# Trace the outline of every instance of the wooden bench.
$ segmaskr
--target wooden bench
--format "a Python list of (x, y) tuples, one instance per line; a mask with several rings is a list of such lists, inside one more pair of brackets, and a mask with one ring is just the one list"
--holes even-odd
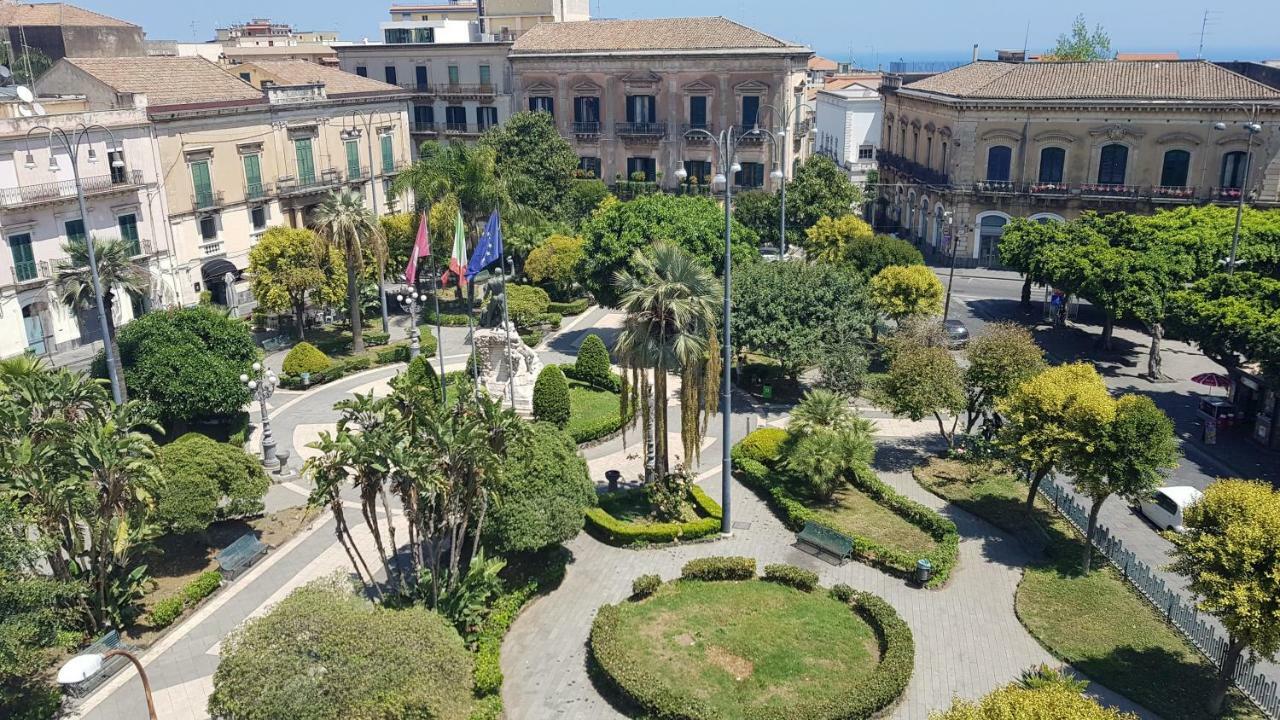
[(286, 334), (264, 339), (261, 346), (267, 351), (272, 352), (280, 350), (289, 345), (290, 339)]
[(266, 554), (268, 548), (253, 533), (246, 533), (217, 553), (216, 560), (225, 579), (232, 580), (253, 564), (257, 559)]
[[(105, 659), (101, 668), (98, 672), (81, 682), (66, 686), (67, 693), (77, 698), (86, 696), (103, 683), (120, 668), (129, 663), (127, 659), (121, 656), (116, 656)], [(132, 650), (133, 648), (121, 641), (119, 634), (115, 629), (101, 636), (79, 654), (104, 654), (110, 651), (119, 649)]]
[(854, 544), (852, 539), (837, 531), (812, 521), (806, 521), (805, 527), (797, 535), (797, 542), (807, 544), (826, 552), (842, 560), (849, 558), (852, 553)]

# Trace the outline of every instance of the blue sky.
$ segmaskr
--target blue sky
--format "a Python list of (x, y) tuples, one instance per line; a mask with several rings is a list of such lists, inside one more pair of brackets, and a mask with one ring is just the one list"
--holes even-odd
[[(995, 48), (1021, 48), (1024, 43), (1033, 51), (1043, 51), (1067, 28), (1078, 11), (1109, 30), (1114, 50), (1177, 50), (1185, 57), (1195, 57), (1205, 6), (1214, 6), (1205, 40), (1205, 55), (1212, 59), (1247, 59), (1280, 58), (1280, 43), (1274, 30), (1280, 25), (1280, 5), (1271, 0), (1237, 0), (1231, 3), (1209, 3), (1205, 0), (1078, 0), (1070, 4), (1040, 0), (980, 0), (973, 2), (926, 0), (905, 3), (840, 0), (788, 0), (768, 2), (757, 0), (591, 0), (592, 14), (599, 17), (658, 17), (697, 14), (727, 16), (778, 36), (808, 44), (821, 54), (871, 67), (902, 58), (910, 60), (967, 59), (975, 42), (984, 58), (992, 56)], [(71, 0), (76, 4), (142, 24), (151, 39), (193, 40), (208, 40), (216, 26), (262, 14), (304, 28), (337, 28), (345, 39), (374, 38), (391, 2), (375, 0), (222, 0), (194, 3), (147, 0)]]

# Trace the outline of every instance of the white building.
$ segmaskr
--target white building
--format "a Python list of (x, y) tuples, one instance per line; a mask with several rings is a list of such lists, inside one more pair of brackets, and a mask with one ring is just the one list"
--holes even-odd
[(817, 91), (815, 105), (816, 134), (814, 152), (830, 157), (846, 170), (855, 183), (865, 182), (868, 172), (877, 167), (876, 158), (881, 131), (883, 111), (882, 102), (878, 91), (872, 87), (856, 83), (842, 89)]

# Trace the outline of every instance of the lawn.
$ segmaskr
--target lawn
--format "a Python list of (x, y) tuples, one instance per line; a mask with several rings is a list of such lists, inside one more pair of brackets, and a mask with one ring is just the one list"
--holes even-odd
[(579, 443), (597, 439), (616, 431), (620, 425), (619, 418), (620, 406), (618, 394), (607, 390), (600, 390), (580, 381), (568, 380), (570, 396), (570, 418), (566, 428), (567, 432)]
[(816, 501), (807, 504), (813, 520), (848, 535), (860, 535), (872, 538), (888, 547), (921, 557), (937, 548), (937, 542), (925, 531), (873, 500), (860, 490), (848, 484), (843, 484), (835, 493), (830, 501)]
[(781, 585), (760, 581), (734, 582), (681, 581), (664, 585), (653, 597), (615, 607), (618, 624), (603, 642), (625, 643), (620, 653), (600, 652), (596, 658), (626, 656), (623, 668), (602, 667), (613, 680), (645, 678), (643, 693), (664, 695), (680, 708), (703, 707), (697, 718), (816, 717), (815, 709), (834, 706), (870, 676), (879, 663), (879, 642), (873, 629), (847, 606), (820, 592), (809, 594)]
[[(631, 491), (615, 493), (601, 497), (600, 502), (600, 507), (605, 510), (617, 520), (628, 523), (644, 525), (659, 523), (652, 515), (653, 510), (644, 492)], [(701, 518), (691, 502), (684, 502), (681, 507), (681, 517), (670, 522), (694, 522)]]
[[(935, 460), (927, 467), (917, 469), (916, 477), (924, 487), (1012, 533), (1037, 532), (1045, 540), (1044, 560), (1026, 569), (1015, 600), (1016, 613), (1026, 627), (1049, 651), (1098, 682), (1170, 720), (1207, 720), (1210, 716), (1203, 708), (1214, 681), (1215, 669), (1128, 585), (1114, 568), (1105, 565), (1086, 577), (1078, 573), (1083, 541), (1070, 524), (1038, 498), (1033, 519), (1022, 509), (1027, 489), (1010, 474), (995, 472), (968, 473), (968, 466), (956, 462)], [(1232, 691), (1224, 718), (1252, 719), (1265, 717), (1240, 692)]]

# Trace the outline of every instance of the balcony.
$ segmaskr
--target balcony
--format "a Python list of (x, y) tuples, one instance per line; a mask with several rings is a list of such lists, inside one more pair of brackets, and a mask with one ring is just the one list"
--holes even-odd
[(714, 135), (715, 132), (713, 124), (706, 122), (699, 123), (686, 123), (681, 126), (681, 131), (686, 142), (690, 143), (705, 144), (713, 141), (707, 134)]
[(371, 176), (368, 167), (359, 166), (355, 167), (348, 166), (346, 178), (346, 182), (353, 184), (359, 183), (369, 179)]
[[(893, 170), (899, 174), (909, 176), (927, 185), (946, 186), (950, 185), (948, 174), (933, 169), (902, 156), (885, 150), (879, 150), (878, 155), (880, 166)], [(1012, 183), (1003, 183), (1008, 186)]]
[(398, 83), (398, 88), (421, 95), (434, 95), (436, 91), (436, 87), (428, 83), (424, 83), (411, 82), (407, 83)]
[[(0, 206), (7, 208), (34, 205), (75, 199), (77, 195), (75, 180), (53, 182), (0, 189)], [(134, 169), (114, 178), (110, 175), (85, 177), (80, 178), (85, 197), (110, 193), (131, 191), (144, 184), (142, 172)]]
[(193, 200), (193, 211), (198, 212), (214, 210), (224, 205), (225, 202), (224, 191), (220, 190), (197, 190), (194, 195)]
[(153, 242), (150, 238), (141, 237), (137, 239), (137, 244), (131, 249), (130, 256), (134, 258), (146, 258), (158, 254)]
[(257, 201), (263, 201), (269, 198), (273, 192), (273, 185), (270, 183), (257, 182), (259, 183), (248, 183), (245, 187), (245, 199), (250, 202)]
[(1197, 197), (1197, 188), (1193, 186), (1153, 186), (1150, 193), (1150, 197), (1153, 202), (1172, 203), (1190, 203), (1195, 201)]
[(574, 121), (572, 125), (573, 134), (579, 138), (598, 138), (601, 134), (601, 123), (597, 121)]
[(437, 134), (439, 131), (437, 122), (412, 122), (410, 129), (412, 133), (423, 134)]
[(737, 140), (740, 145), (759, 145), (764, 143), (768, 136), (763, 132), (754, 127), (749, 128), (745, 127), (741, 127), (737, 129)]
[(1137, 199), (1143, 194), (1138, 186), (1119, 184), (1081, 184), (1079, 188), (1081, 197), (1100, 198)]
[(1238, 203), (1242, 196), (1242, 189), (1235, 187), (1211, 187), (1210, 198), (1213, 202), (1220, 203)]
[(434, 94), (443, 98), (465, 99), (469, 98), (480, 99), (493, 98), (497, 92), (494, 84), (459, 84), (451, 83), (443, 85), (434, 86)]
[(447, 122), (444, 126), (444, 134), (450, 136), (477, 136), (483, 133), (488, 127), (482, 127), (476, 124)]
[(37, 286), (52, 280), (53, 274), (49, 261), (34, 261), (20, 262), (10, 266), (10, 273), (4, 286), (18, 289)]
[(667, 133), (667, 123), (655, 122), (624, 122), (615, 124), (615, 134), (621, 138), (655, 142), (665, 137)]
[(214, 257), (223, 255), (223, 242), (220, 240), (212, 240), (210, 241), (202, 242), (199, 246), (202, 257)]
[(1033, 195), (1049, 197), (1069, 197), (1073, 191), (1071, 184), (1060, 182), (1039, 182), (1037, 183), (1031, 183), (1028, 187), (1028, 191)]
[(320, 193), (342, 184), (343, 180), (343, 175), (341, 171), (331, 168), (322, 171), (318, 176), (314, 175), (300, 178), (290, 177), (280, 178), (277, 184), (280, 196), (290, 196), (311, 193)]

